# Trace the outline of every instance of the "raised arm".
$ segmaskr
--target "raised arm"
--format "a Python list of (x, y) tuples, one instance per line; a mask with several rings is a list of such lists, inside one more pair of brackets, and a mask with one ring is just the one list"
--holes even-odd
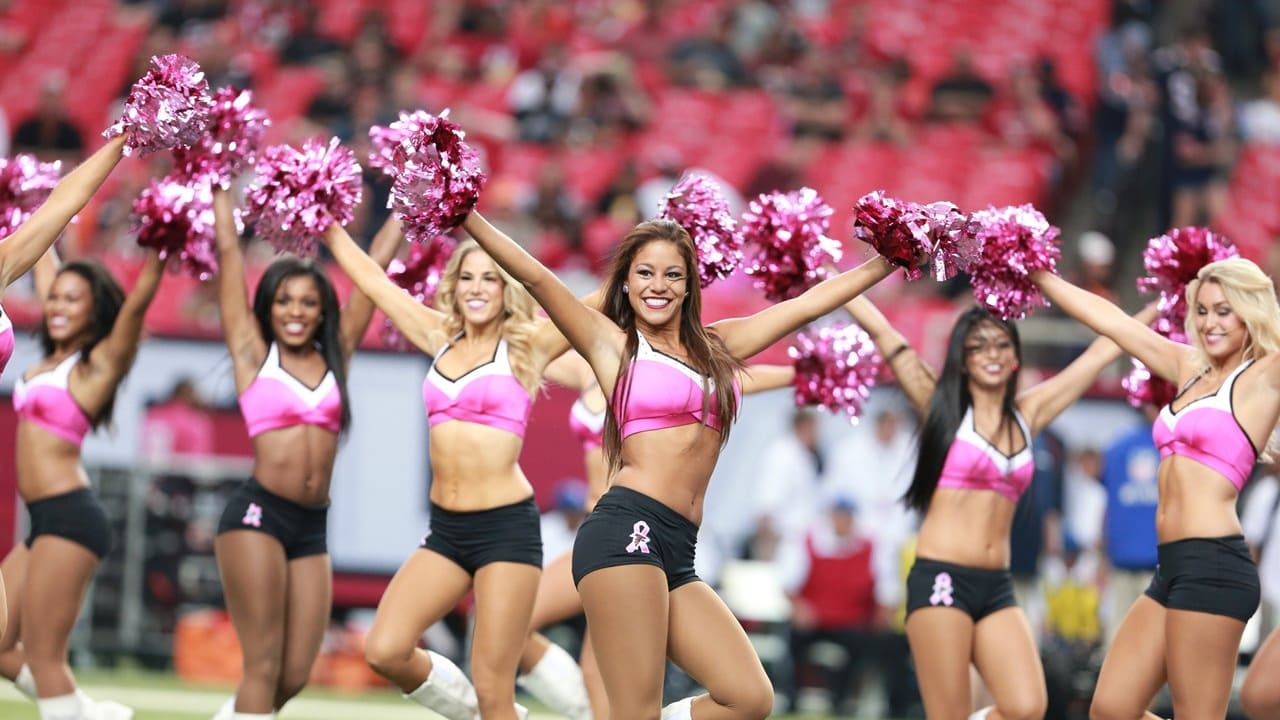
[(213, 191), (213, 204), (215, 220), (215, 236), (218, 258), (218, 285), (220, 317), (226, 342), (240, 386), (240, 376), (257, 370), (264, 360), (267, 352), (266, 344), (250, 307), (239, 236), (234, 219), (232, 200), (229, 191), (216, 187)]
[(55, 246), (49, 248), (32, 269), (33, 281), (36, 296), (42, 303), (52, 290), (58, 272), (61, 266), (61, 262)]
[(788, 387), (793, 383), (795, 376), (795, 367), (788, 365), (751, 364), (739, 373), (741, 392), (745, 395)]
[(1165, 338), (1109, 301), (1074, 285), (1058, 276), (1046, 271), (1032, 273), (1031, 278), (1049, 300), (1060, 307), (1068, 314), (1100, 335), (1110, 338), (1125, 352), (1137, 358), (1155, 374), (1169, 382), (1179, 385), (1189, 362), (1189, 351), (1186, 346)]
[(445, 316), (435, 309), (426, 307), (389, 279), (383, 268), (357, 245), (344, 228), (335, 222), (325, 231), (323, 238), (335, 259), (362, 294), (369, 298), (396, 326), (407, 340), (427, 354), (434, 355), (436, 349), (433, 338), (443, 332)]
[(589, 366), (583, 358), (576, 353), (564, 353), (547, 364), (542, 375), (545, 379), (559, 386), (579, 391), (583, 390), (594, 383), (594, 377)]
[(0, 242), (0, 291), (31, 269), (53, 244), (74, 215), (82, 210), (122, 157), (124, 139), (123, 134), (109, 141), (57, 183), (46, 201), (16, 230)]
[(621, 354), (623, 339), (621, 331), (605, 316), (574, 296), (571, 290), (551, 271), (509, 237), (490, 224), (477, 212), (472, 212), (462, 226), (491, 257), (495, 262), (526, 287), (570, 343), (591, 365), (599, 377), (611, 377)]
[[(341, 337), (343, 356), (349, 359), (363, 337), (374, 312), (374, 303), (359, 287), (355, 285), (341, 315)], [(400, 221), (391, 214), (375, 236), (369, 250), (369, 256), (384, 272), (399, 248), (403, 235)]]
[(935, 373), (909, 344), (904, 336), (892, 326), (878, 308), (866, 296), (860, 296), (843, 305), (845, 309), (868, 334), (897, 379), (900, 386), (916, 411), (922, 415), (927, 413), (929, 403), (935, 389), (937, 378)]
[[(1119, 345), (1107, 337), (1099, 337), (1090, 344), (1086, 350), (1066, 367), (1052, 377), (1020, 392), (1017, 399), (1017, 405), (1029, 424), (1032, 434), (1037, 434), (1084, 394), (1093, 383), (1100, 372), (1120, 358), (1123, 353)], [(1156, 318), (1157, 312), (1155, 304), (1149, 304), (1133, 318), (1145, 326)]]
[(713, 324), (731, 353), (740, 358), (749, 358), (785, 336), (848, 302), (893, 272), (895, 268), (881, 256), (877, 256), (857, 267), (839, 274), (816, 285), (797, 297), (775, 304), (748, 317), (722, 320)]
[(147, 310), (155, 295), (164, 271), (164, 263), (156, 252), (150, 252), (133, 288), (126, 297), (109, 334), (94, 347), (88, 359), (95, 375), (100, 375), (107, 384), (114, 385), (127, 372), (132, 363), (137, 351)]

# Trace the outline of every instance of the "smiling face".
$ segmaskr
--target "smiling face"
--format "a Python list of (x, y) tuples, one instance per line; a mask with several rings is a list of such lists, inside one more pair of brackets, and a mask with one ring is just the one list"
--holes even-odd
[(475, 325), (486, 325), (500, 318), (505, 310), (504, 295), (506, 284), (497, 267), (488, 255), (481, 251), (475, 250), (467, 253), (460, 263), (454, 294), (457, 311), (468, 323)]
[(49, 338), (57, 345), (74, 344), (76, 340), (87, 333), (92, 322), (93, 306), (92, 289), (88, 280), (76, 272), (65, 271), (58, 274), (44, 302), (43, 312)]
[(1248, 332), (1243, 321), (1236, 313), (1227, 299), (1220, 284), (1212, 281), (1202, 283), (1197, 292), (1195, 305), (1192, 309), (1195, 328), (1201, 345), (1208, 356), (1215, 361), (1227, 359), (1240, 352), (1248, 340)]
[(964, 339), (965, 370), (971, 382), (984, 389), (995, 389), (1003, 387), (1009, 380), (1016, 368), (1018, 360), (1016, 346), (1011, 336), (1001, 326), (989, 321), (977, 323)]
[(685, 258), (676, 243), (662, 239), (655, 239), (641, 246), (634, 255), (627, 276), (627, 290), (629, 302), (638, 319), (649, 326), (658, 327), (678, 319), (684, 301), (688, 293), (689, 276)]
[(322, 303), (319, 289), (311, 276), (299, 274), (284, 278), (277, 287), (271, 310), (272, 331), (278, 343), (292, 349), (300, 349), (313, 342), (318, 330), (322, 316)]

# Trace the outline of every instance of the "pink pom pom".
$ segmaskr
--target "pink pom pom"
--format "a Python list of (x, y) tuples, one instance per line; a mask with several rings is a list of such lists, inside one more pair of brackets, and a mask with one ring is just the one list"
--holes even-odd
[(838, 261), (842, 255), (840, 243), (826, 235), (833, 211), (812, 188), (806, 188), (788, 193), (775, 192), (761, 195), (750, 203), (742, 218), (741, 231), (744, 243), (754, 247), (746, 262), (745, 273), (756, 277), (755, 286), (763, 289), (767, 298), (776, 302), (798, 296), (808, 288), (830, 275), (825, 265)]
[(124, 133), (126, 139), (123, 151), (124, 156), (143, 155), (159, 150), (195, 143), (208, 127), (208, 119), (213, 103), (204, 74), (195, 62), (180, 55), (152, 56), (153, 68), (135, 83), (126, 99), (121, 118), (102, 133), (107, 139)]
[(732, 274), (742, 262), (742, 239), (722, 190), (715, 181), (705, 176), (691, 173), (681, 178), (667, 195), (657, 217), (675, 221), (689, 233), (697, 250), (700, 282), (703, 288), (716, 280), (725, 278)]
[(362, 194), (361, 170), (353, 152), (334, 138), (326, 144), (316, 139), (307, 140), (300, 151), (288, 145), (277, 145), (266, 148), (257, 159), (257, 178), (246, 193), (248, 214), (255, 220), (258, 235), (283, 252), (292, 252), (303, 257), (314, 255), (317, 238), (334, 222), (344, 225), (351, 221)]
[(439, 117), (418, 111), (374, 135), (375, 144), (381, 143), (378, 163), (394, 180), (388, 205), (402, 221), (406, 237), (411, 241), (423, 242), (449, 231), (461, 223), (474, 207), (487, 178), (480, 169), (478, 153), (464, 142), (465, 134), (459, 126), (448, 119), (446, 109)]
[[(434, 132), (438, 121), (436, 117), (422, 110), (410, 112), (400, 111), (398, 120), (386, 126), (373, 125), (368, 132), (374, 149), (368, 157), (369, 166), (381, 171), (393, 179), (398, 173), (397, 151), (401, 143), (418, 135), (429, 135)], [(449, 112), (446, 108), (439, 117), (446, 118)]]
[(975, 213), (970, 217), (978, 224), (977, 235), (982, 244), (981, 256), (971, 269), (973, 291), (978, 303), (1006, 320), (1023, 317), (1035, 307), (1048, 304), (1030, 279), (1030, 274), (1041, 269), (1056, 273), (1056, 264), (1062, 255), (1056, 240), (1059, 230), (1047, 222), (1043, 215), (1032, 206), (1028, 204), (997, 209), (993, 207)]
[(796, 371), (794, 383), (797, 405), (818, 405), (832, 412), (845, 412), (855, 423), (862, 410), (862, 406), (875, 384), (883, 362), (868, 334), (855, 324), (838, 324), (814, 328), (809, 328), (797, 334), (794, 345), (788, 348), (788, 354), (793, 360)]
[(19, 154), (9, 158), (0, 158), (0, 238), (6, 238), (19, 228), (46, 199), (59, 180), (61, 166), (60, 162), (43, 163), (30, 154)]
[(935, 279), (940, 282), (952, 278), (960, 272), (970, 272), (982, 255), (982, 243), (979, 238), (980, 224), (960, 211), (954, 204), (945, 200), (915, 207), (921, 218), (917, 227), (924, 226), (929, 237), (926, 245), (932, 258)]
[(188, 148), (174, 149), (175, 171), (186, 177), (209, 176), (222, 188), (229, 188), (232, 179), (247, 166), (254, 163), (267, 128), (271, 122), (265, 111), (251, 104), (253, 95), (249, 90), (239, 91), (229, 87), (217, 89), (213, 97), (214, 105), (209, 117), (209, 130)]
[[(408, 258), (403, 261), (397, 258), (392, 260), (387, 271), (387, 277), (424, 305), (432, 306), (445, 269), (456, 246), (456, 240), (446, 235), (439, 235), (426, 242), (411, 243)], [(387, 320), (382, 337), (392, 346), (404, 346), (403, 337), (394, 324)]]
[(931, 249), (928, 220), (919, 210), (918, 205), (886, 196), (883, 191), (878, 190), (866, 194), (854, 205), (856, 237), (869, 245), (893, 265), (903, 268), (908, 280), (915, 280), (922, 276), (919, 259)]
[[(1185, 292), (1188, 285), (1205, 265), (1221, 260), (1239, 256), (1238, 250), (1230, 240), (1223, 236), (1201, 227), (1176, 228), (1165, 234), (1150, 239), (1143, 256), (1147, 276), (1137, 280), (1138, 289), (1143, 292), (1159, 291), (1160, 326), (1175, 329), (1181, 334), (1187, 311)], [(1161, 330), (1167, 335), (1171, 330)]]
[(133, 203), (133, 228), (140, 246), (159, 250), (161, 259), (176, 257), (181, 271), (204, 282), (217, 273), (217, 265), (211, 186), (205, 181), (186, 181), (167, 177), (160, 180), (153, 179)]

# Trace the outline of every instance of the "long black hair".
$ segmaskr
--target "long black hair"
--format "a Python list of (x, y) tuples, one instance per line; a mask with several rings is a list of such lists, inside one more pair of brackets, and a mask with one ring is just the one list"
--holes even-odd
[[(643, 222), (635, 226), (618, 246), (604, 284), (604, 314), (628, 334), (610, 403), (612, 408), (624, 408), (630, 391), (630, 364), (638, 352), (639, 340), (635, 312), (630, 303), (625, 287), (632, 263), (638, 251), (650, 242), (664, 240), (675, 244), (682, 257), (688, 292), (681, 307), (680, 339), (689, 357), (689, 365), (714, 383), (714, 391), (703, 388), (703, 425), (710, 416), (709, 410), (713, 395), (721, 422), (720, 436), (722, 448), (738, 411), (734, 380), (743, 363), (730, 353), (717, 332), (703, 325), (701, 317), (701, 289), (697, 271), (696, 250), (687, 231), (674, 221), (658, 219)], [(607, 412), (603, 434), (603, 448), (611, 473), (621, 467), (621, 428), (616, 412)]]
[(341, 404), (341, 427), (344, 431), (350, 424), (350, 407), (347, 390), (347, 370), (342, 353), (340, 330), (341, 311), (333, 284), (315, 261), (286, 256), (273, 262), (264, 273), (256, 289), (253, 304), (253, 311), (264, 341), (270, 344), (276, 341), (271, 320), (271, 311), (280, 285), (288, 279), (301, 276), (310, 277), (316, 285), (321, 301), (321, 317), (314, 341), (329, 370), (333, 373), (340, 392)]
[[(117, 280), (101, 262), (91, 258), (84, 258), (66, 262), (59, 268), (57, 275), (73, 273), (81, 277), (89, 286), (92, 305), (86, 339), (78, 349), (83, 358), (89, 356), (93, 348), (111, 333), (125, 299), (125, 293)], [(106, 402), (96, 416), (90, 418), (91, 427), (96, 428), (111, 421), (113, 413), (116, 388), (112, 388)], [(49, 333), (47, 317), (43, 317), (37, 333), (45, 358), (55, 353), (56, 344)]]
[(997, 317), (980, 307), (973, 307), (959, 317), (950, 336), (946, 358), (920, 431), (917, 463), (912, 483), (902, 499), (908, 506), (922, 513), (926, 511), (930, 503), (946, 458), (961, 422), (972, 404), (966, 361), (965, 340), (973, 331), (983, 324), (996, 326), (1008, 334), (1013, 343), (1017, 364), (1006, 385), (1002, 401), (1001, 428), (1011, 429), (1018, 427), (1015, 411), (1015, 401), (1021, 357), (1021, 344), (1016, 326)]

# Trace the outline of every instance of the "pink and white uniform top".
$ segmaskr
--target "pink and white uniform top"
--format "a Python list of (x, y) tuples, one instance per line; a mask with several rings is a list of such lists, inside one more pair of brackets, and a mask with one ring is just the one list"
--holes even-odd
[(13, 404), (20, 421), (28, 422), (79, 447), (92, 426), (91, 420), (71, 395), (69, 388), (69, 375), (82, 355), (78, 352), (69, 356), (52, 369), (38, 373), (29, 379), (19, 377), (13, 388)]
[[(720, 430), (722, 426), (720, 410), (716, 405), (714, 381), (677, 359), (654, 349), (642, 334), (638, 334), (637, 356), (631, 361), (626, 377), (614, 391), (622, 396), (622, 401), (614, 405), (623, 440), (636, 433), (703, 422), (704, 386), (710, 395), (706, 423), (711, 429)], [(740, 391), (735, 381), (734, 393), (740, 399)]]
[[(1238, 491), (1242, 490), (1250, 475), (1259, 454), (1252, 441), (1240, 424), (1233, 411), (1232, 394), (1236, 378), (1254, 361), (1250, 358), (1229, 374), (1217, 391), (1196, 399), (1177, 411), (1172, 411), (1172, 403), (1163, 407), (1153, 426), (1153, 440), (1162, 458), (1177, 455), (1190, 458), (1225, 476)], [(1175, 403), (1189, 387), (1190, 383), (1174, 399)]]
[(315, 388), (309, 387), (285, 370), (280, 363), (278, 346), (272, 342), (262, 367), (253, 381), (240, 395), (238, 401), (251, 438), (269, 431), (302, 425), (313, 425), (335, 433), (341, 431), (341, 394), (334, 375), (330, 369)]
[(569, 427), (582, 446), (584, 452), (601, 448), (603, 444), (603, 430), (607, 412), (607, 407), (599, 412), (592, 412), (579, 396), (572, 405), (569, 418)]
[(1021, 414), (1015, 411), (1014, 416), (1023, 436), (1023, 448), (1012, 455), (1007, 455), (976, 431), (973, 409), (970, 405), (963, 419), (947, 455), (937, 483), (938, 488), (995, 491), (1015, 504), (1030, 483), (1034, 474), (1034, 454), (1032, 449), (1030, 429)]
[(523, 438), (532, 406), (532, 396), (514, 375), (510, 365), (508, 342), (502, 337), (496, 346), (492, 359), (455, 378), (446, 377), (438, 368), (438, 361), (451, 346), (446, 345), (438, 351), (423, 382), (423, 398), (430, 427), (452, 420), (475, 423), (511, 433)]
[(15, 346), (15, 339), (11, 319), (0, 307), (0, 372), (1, 374), (14, 353)]

